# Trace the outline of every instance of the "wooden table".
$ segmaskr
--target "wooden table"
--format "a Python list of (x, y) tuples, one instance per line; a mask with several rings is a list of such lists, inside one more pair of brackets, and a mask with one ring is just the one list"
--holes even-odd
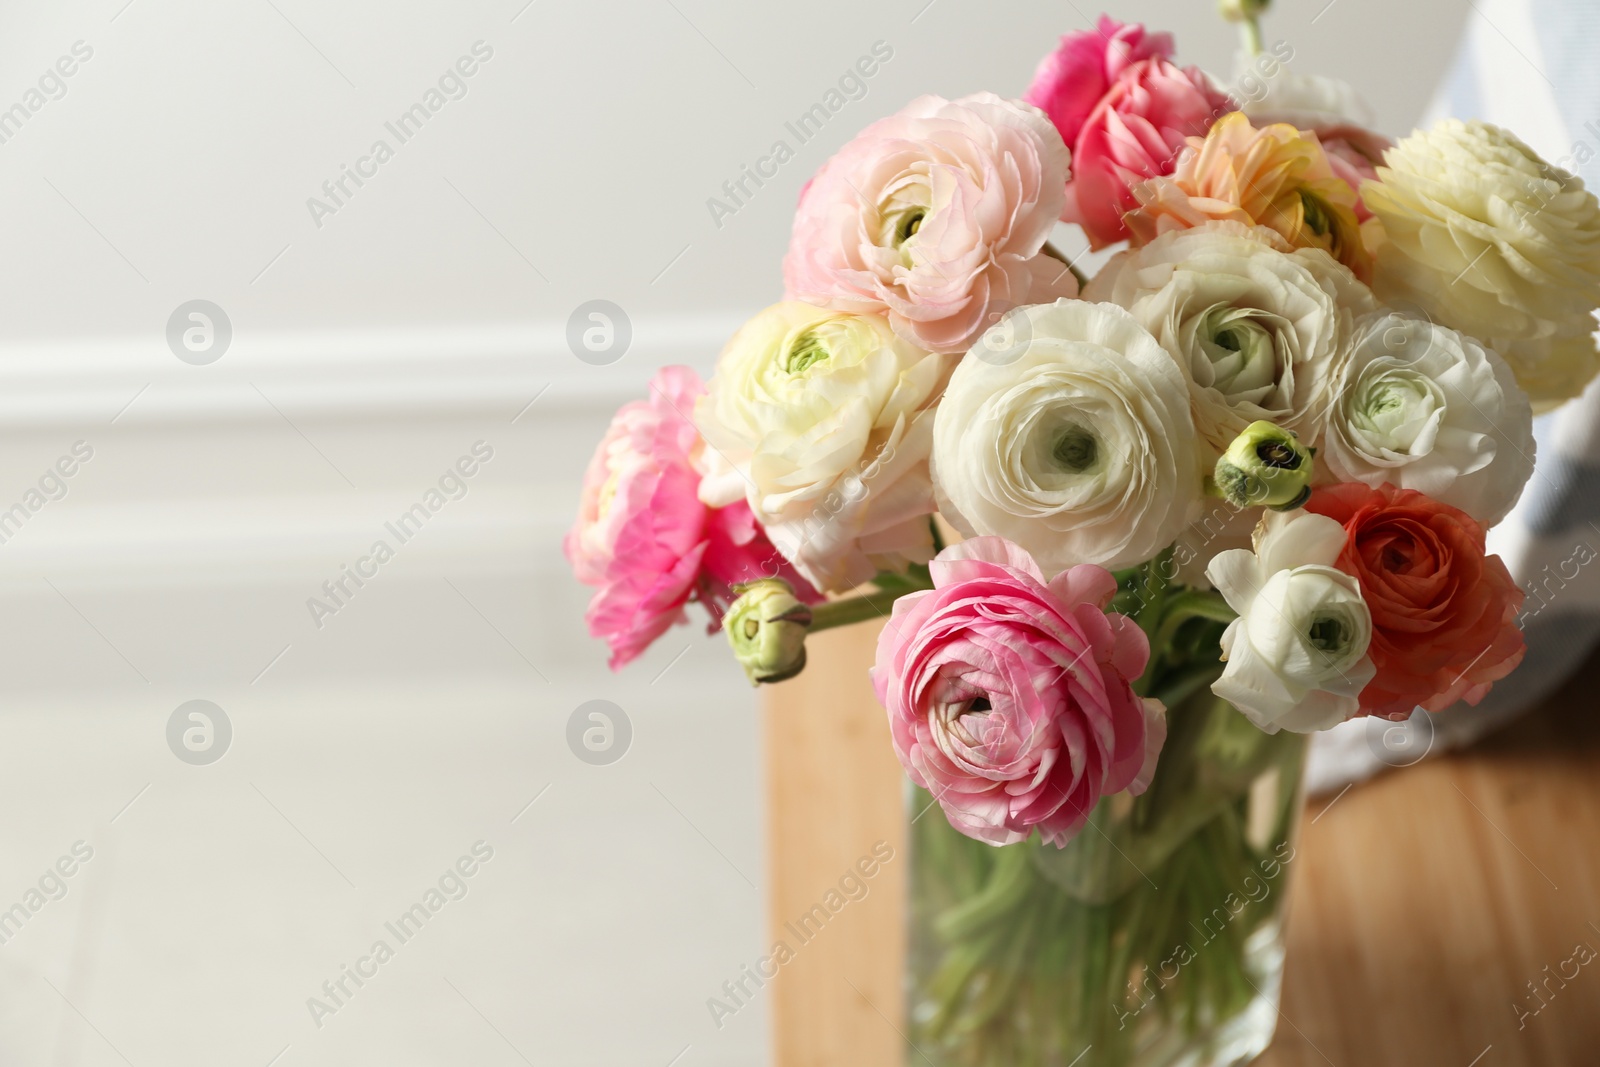
[[(1278, 1036), (1259, 1067), (1566, 1067), (1600, 1065), (1600, 956), (1584, 966), (1574, 963), (1600, 947), (1600, 662), (1599, 656), (1538, 713), (1468, 751), (1381, 776), (1309, 809), (1291, 899), (1287, 972)], [(771, 928), (794, 951), (773, 980), (775, 1062), (781, 1067), (899, 1064), (906, 857), (901, 774), (867, 678), (877, 628), (865, 626), (815, 635), (810, 644), (813, 666), (798, 678), (768, 691), (766, 744), (770, 792)], [(802, 944), (793, 926), (880, 840), (895, 853), (865, 884), (866, 896), (848, 901)]]

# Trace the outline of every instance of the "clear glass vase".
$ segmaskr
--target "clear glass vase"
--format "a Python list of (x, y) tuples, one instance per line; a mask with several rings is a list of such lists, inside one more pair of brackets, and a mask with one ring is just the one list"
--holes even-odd
[(953, 831), (923, 790), (912, 791), (908, 1061), (944, 1067), (1210, 1067), (1248, 1063), (1269, 1045), (1275, 1028), (1283, 962), (1283, 929), (1288, 880), (1301, 808), (1305, 738), (1292, 734), (1265, 735), (1203, 688), (1169, 709), (1169, 736), (1149, 791), (1137, 798), (1120, 795), (1101, 801), (1086, 828), (1063, 850), (1031, 840), (997, 849)]

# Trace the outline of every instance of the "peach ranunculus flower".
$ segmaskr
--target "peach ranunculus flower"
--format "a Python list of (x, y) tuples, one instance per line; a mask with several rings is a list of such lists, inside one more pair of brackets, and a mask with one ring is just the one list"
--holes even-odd
[(1316, 136), (1286, 124), (1270, 124), (1257, 130), (1243, 113), (1233, 112), (1219, 119), (1204, 138), (1192, 138), (1171, 176), (1154, 178), (1133, 187), (1139, 205), (1124, 218), (1137, 244), (1142, 244), (1167, 231), (1193, 227), (1211, 220), (1228, 220), (1269, 227), (1283, 236), (1293, 248), (1322, 248), (1368, 283), (1372, 276), (1372, 260), (1363, 243), (1356, 212), (1357, 194), (1338, 176)]

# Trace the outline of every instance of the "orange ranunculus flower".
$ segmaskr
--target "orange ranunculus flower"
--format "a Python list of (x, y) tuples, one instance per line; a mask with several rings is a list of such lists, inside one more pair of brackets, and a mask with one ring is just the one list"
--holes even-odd
[(1403, 720), (1418, 706), (1435, 713), (1461, 700), (1474, 705), (1521, 662), (1525, 652), (1524, 636), (1514, 621), (1525, 597), (1498, 556), (1486, 556), (1484, 528), (1467, 514), (1416, 491), (1345, 483), (1316, 490), (1305, 509), (1338, 520), (1345, 528), (1348, 540), (1335, 565), (1358, 580), (1372, 619), (1373, 635), (1368, 652), (1378, 672), (1360, 693), (1361, 713)]
[(1191, 228), (1213, 220), (1229, 220), (1268, 227), (1284, 237), (1293, 248), (1322, 248), (1367, 283), (1372, 279), (1372, 258), (1363, 243), (1357, 212), (1357, 194), (1337, 175), (1316, 136), (1279, 122), (1256, 130), (1243, 113), (1233, 112), (1219, 119), (1204, 138), (1192, 137), (1171, 177), (1156, 177), (1132, 187), (1139, 205), (1123, 219), (1139, 245), (1169, 230)]

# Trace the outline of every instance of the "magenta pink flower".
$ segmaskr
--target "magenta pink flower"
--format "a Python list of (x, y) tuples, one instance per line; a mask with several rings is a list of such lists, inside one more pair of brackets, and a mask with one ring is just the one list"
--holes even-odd
[(1137, 205), (1131, 186), (1150, 178), (1171, 174), (1189, 136), (1203, 136), (1215, 120), (1232, 109), (1232, 101), (1197, 68), (1179, 68), (1160, 56), (1129, 64), (1119, 75), (1082, 125), (1073, 147), (1073, 176), (1068, 185), (1062, 220), (1079, 224), (1096, 250), (1129, 237), (1122, 215)]
[(1104, 610), (1117, 589), (1114, 577), (1102, 567), (1074, 566), (1047, 583), (1029, 554), (1001, 537), (979, 537), (945, 549), (930, 566), (936, 589), (902, 596), (880, 637), (872, 677), (879, 700), (887, 708), (895, 751), (911, 780), (932, 793), (954, 828), (996, 846), (1021, 841), (1036, 827), (1044, 840), (1061, 847), (1079, 831), (1100, 797), (1122, 791), (1142, 793), (1153, 774), (1166, 729), (1162, 705), (1135, 695), (1130, 684), (1143, 673), (1149, 654), (1147, 638), (1133, 620)]
[(1096, 29), (1063, 35), (1057, 48), (1040, 62), (1024, 100), (1046, 112), (1068, 146), (1074, 146), (1085, 121), (1122, 71), (1132, 64), (1153, 57), (1171, 58), (1175, 49), (1170, 33), (1150, 33), (1140, 24), (1122, 24), (1102, 14)]
[(684, 620), (684, 605), (693, 597), (707, 607), (713, 632), (733, 599), (732, 585), (764, 577), (780, 576), (791, 583), (802, 598), (813, 601), (821, 598), (777, 553), (743, 501), (716, 510), (698, 500), (703, 443), (690, 418), (704, 387), (689, 367), (664, 367), (650, 382), (650, 398), (625, 404), (616, 414), (587, 468), (577, 518), (562, 546), (580, 582), (598, 587), (586, 616), (591, 634), (608, 642), (614, 671), (635, 658), (670, 626)]
[(964, 353), (1006, 310), (1077, 295), (1077, 283), (1064, 265), (1040, 253), (1061, 210), (1071, 157), (1055, 128), (1036, 109), (985, 92), (953, 101), (928, 95), (862, 131), (823, 166), (804, 192), (794, 223), (783, 275), (791, 298), (826, 308), (864, 314), (886, 314), (895, 332), (926, 352)]

